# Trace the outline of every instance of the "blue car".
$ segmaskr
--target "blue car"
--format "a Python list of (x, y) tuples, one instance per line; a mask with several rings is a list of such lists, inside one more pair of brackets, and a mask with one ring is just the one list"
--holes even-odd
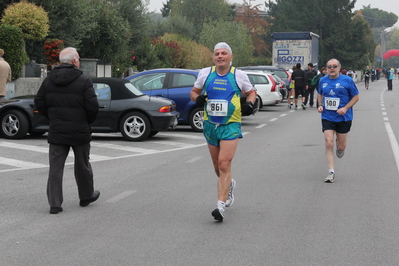
[[(142, 92), (150, 96), (161, 97), (167, 98), (175, 102), (177, 111), (180, 115), (177, 123), (191, 126), (192, 130), (200, 132), (203, 128), (203, 107), (198, 107), (190, 98), (190, 94), (200, 70), (191, 69), (169, 68), (165, 68), (163, 69), (157, 69), (145, 71), (135, 74), (126, 78), (128, 80), (138, 89)], [(258, 99), (255, 105), (254, 115), (259, 108), (259, 103)], [(242, 94), (241, 100), (245, 102), (246, 94)]]
[(203, 108), (196, 106), (196, 104), (190, 100), (190, 93), (200, 70), (169, 68), (165, 68), (163, 69), (157, 69), (145, 71), (135, 74), (126, 78), (137, 88), (142, 92), (150, 96), (163, 97), (173, 100), (176, 105), (176, 109), (180, 114), (178, 123), (180, 124), (190, 125), (194, 131), (202, 131), (203, 119)]

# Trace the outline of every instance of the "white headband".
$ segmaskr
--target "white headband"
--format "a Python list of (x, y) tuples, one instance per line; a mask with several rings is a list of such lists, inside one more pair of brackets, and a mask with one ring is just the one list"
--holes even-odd
[(227, 49), (232, 55), (232, 51), (231, 48), (227, 43), (223, 42), (219, 42), (219, 43), (215, 45), (214, 50), (215, 51), (216, 49), (220, 49), (222, 48)]

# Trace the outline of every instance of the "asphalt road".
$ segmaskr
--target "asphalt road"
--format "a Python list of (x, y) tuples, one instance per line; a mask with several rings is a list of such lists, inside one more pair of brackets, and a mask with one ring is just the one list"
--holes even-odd
[(76, 185), (73, 176), (73, 158), (69, 158), (64, 177), (64, 212), (50, 216), (45, 190), (48, 170), (47, 145), (45, 137), (11, 141), (0, 138), (0, 236), (0, 265), (216, 265), (397, 265), (399, 261), (399, 155), (397, 139), (399, 139), (399, 81), (395, 78), (393, 91), (386, 91), (386, 79), (371, 83), (369, 91), (359, 84), (360, 100), (355, 107), (355, 116), (344, 157), (336, 160), (336, 182), (329, 184), (322, 182), (328, 173), (324, 155), (324, 139), (321, 131), (320, 116), (315, 109), (293, 111), (286, 108), (286, 103), (266, 108), (252, 117), (245, 118), (243, 124), (244, 137), (240, 142), (233, 164), (233, 176), (237, 182), (234, 205), (227, 209), (224, 222), (215, 222), (210, 214), (216, 203), (216, 179), (202, 134), (191, 132), (186, 126), (172, 132), (162, 132), (151, 140), (138, 143), (124, 141), (119, 134), (96, 135), (92, 144), (92, 164), (95, 176), (95, 187), (101, 191), (100, 200), (84, 208), (79, 207)]

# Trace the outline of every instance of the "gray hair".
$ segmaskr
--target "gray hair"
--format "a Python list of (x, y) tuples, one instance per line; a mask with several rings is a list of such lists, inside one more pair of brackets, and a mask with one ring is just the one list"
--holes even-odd
[(329, 62), (333, 60), (336, 60), (339, 67), (341, 67), (340, 61), (338, 59), (332, 58), (331, 59), (327, 61), (327, 66), (328, 65), (328, 61)]
[(60, 63), (72, 64), (72, 61), (75, 59), (79, 59), (79, 55), (76, 48), (72, 47), (69, 47), (65, 48), (60, 52), (59, 57)]

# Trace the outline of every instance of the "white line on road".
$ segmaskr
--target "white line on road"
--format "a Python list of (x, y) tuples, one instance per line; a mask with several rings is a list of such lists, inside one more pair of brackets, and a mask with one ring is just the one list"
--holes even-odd
[(130, 191), (125, 191), (105, 201), (105, 202), (114, 203), (115, 203), (137, 192), (137, 191), (132, 190)]
[(262, 128), (268, 124), (261, 124), (256, 127), (254, 127), (259, 129)]
[[(43, 147), (32, 145), (22, 144), (11, 142), (2, 142), (4, 141), (0, 142), (0, 146), (3, 147), (31, 151), (42, 153), (49, 153), (49, 148), (47, 147)], [(105, 160), (109, 158), (110, 157), (100, 155), (92, 154), (90, 154), (90, 158), (93, 160)], [(68, 155), (70, 157), (74, 157), (74, 155), (72, 149), (71, 149)]]
[[(391, 146), (394, 156), (397, 167), (398, 173), (399, 171), (399, 148), (397, 140), (391, 126), (389, 122), (384, 122), (385, 126)], [(383, 101), (383, 94), (385, 90), (385, 88), (380, 95), (381, 101), (382, 103)], [(384, 116), (383, 119), (385, 121), (389, 121), (388, 117)], [(380, 106), (384, 106), (383, 104)]]
[[(204, 138), (202, 134), (203, 133), (198, 133), (198, 135), (183, 134), (179, 134), (173, 133), (174, 138), (175, 137), (184, 138), (190, 139), (203, 140)], [(165, 133), (161, 133), (161, 132), (156, 135), (161, 135), (170, 136), (170, 134)]]
[(273, 118), (268, 121), (272, 121), (271, 122), (278, 120), (278, 118)]
[(92, 141), (91, 144), (91, 146), (95, 147), (112, 149), (138, 153), (148, 154), (157, 152), (157, 150), (148, 149), (144, 149), (130, 146), (125, 146), (112, 144), (108, 143), (98, 142)]
[(203, 158), (200, 156), (196, 156), (198, 157), (193, 157), (193, 158), (185, 162), (188, 163), (194, 163), (200, 160), (201, 159)]
[(38, 168), (47, 167), (47, 165), (35, 163), (19, 160), (12, 159), (3, 157), (0, 157), (0, 160), (1, 164), (7, 165), (15, 167), (22, 169), (27, 169)]

